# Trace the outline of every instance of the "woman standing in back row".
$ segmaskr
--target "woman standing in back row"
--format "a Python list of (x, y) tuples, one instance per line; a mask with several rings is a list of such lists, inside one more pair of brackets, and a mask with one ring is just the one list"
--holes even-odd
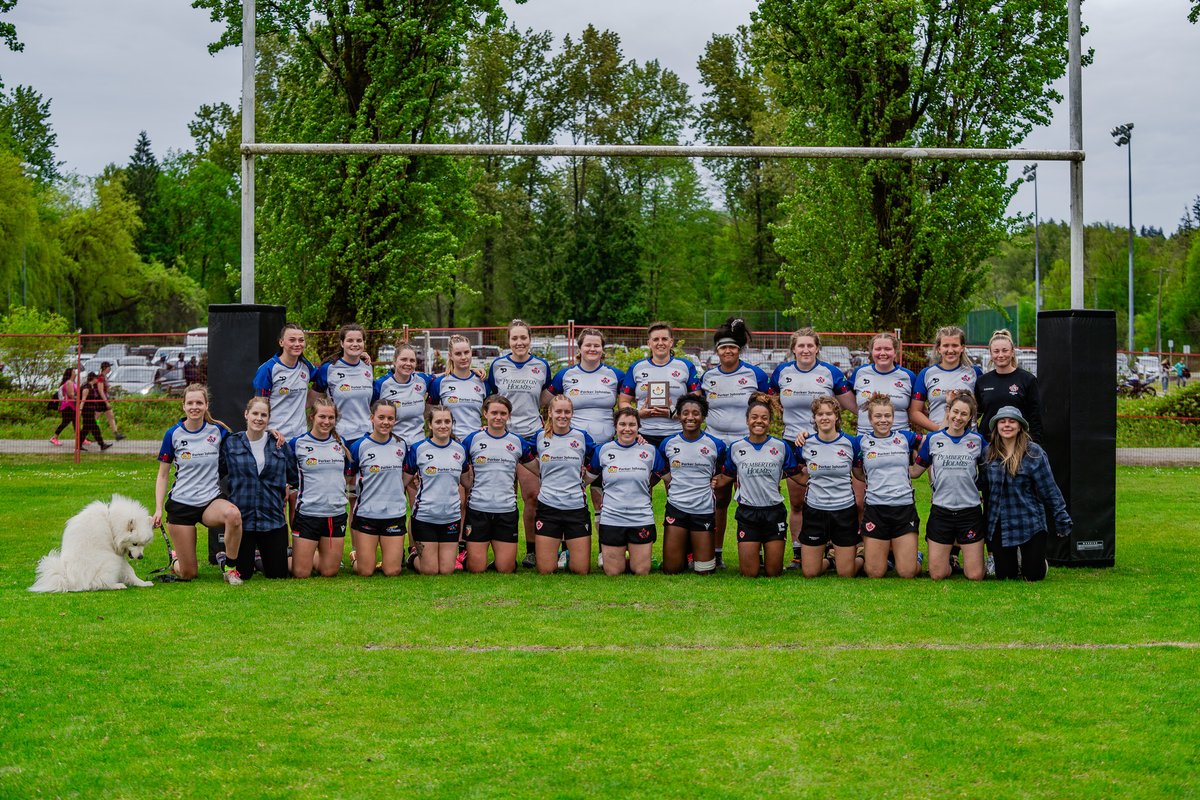
[(977, 366), (971, 364), (965, 352), (965, 332), (957, 326), (945, 326), (936, 331), (933, 344), (936, 362), (922, 370), (919, 374), (913, 388), (913, 400), (909, 412), (910, 422), (932, 433), (944, 427), (946, 407), (951, 394), (957, 392), (974, 393), (975, 385), (982, 372)]
[(1030, 436), (1036, 442), (1040, 442), (1042, 437), (1042, 423), (1040, 409), (1040, 392), (1036, 376), (1017, 365), (1012, 336), (1006, 328), (994, 332), (988, 345), (993, 369), (979, 377), (975, 386), (975, 397), (980, 415), (978, 428), (982, 431), (990, 431), (991, 420), (999, 409), (1006, 406), (1016, 407), (1027, 421)]

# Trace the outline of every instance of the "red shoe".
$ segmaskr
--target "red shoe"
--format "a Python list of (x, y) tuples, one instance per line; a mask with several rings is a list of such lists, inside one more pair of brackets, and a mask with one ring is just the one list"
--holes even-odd
[(466, 552), (465, 550), (458, 553), (454, 569), (456, 571), (462, 571), (464, 568), (464, 564), (466, 556)]

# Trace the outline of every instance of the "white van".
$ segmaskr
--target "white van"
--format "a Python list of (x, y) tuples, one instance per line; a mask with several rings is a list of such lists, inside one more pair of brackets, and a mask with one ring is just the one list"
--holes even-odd
[(185, 346), (190, 347), (201, 347), (207, 349), (208, 341), (208, 331), (207, 327), (193, 328), (187, 332), (185, 340)]

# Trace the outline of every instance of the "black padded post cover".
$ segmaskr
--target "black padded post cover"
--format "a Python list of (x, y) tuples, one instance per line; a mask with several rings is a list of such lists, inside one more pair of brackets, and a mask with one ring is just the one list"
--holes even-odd
[(1049, 457), (1056, 481), (1063, 493), (1074, 524), (1071, 537), (1059, 540), (1051, 531), (1047, 547), (1049, 563), (1062, 566), (1113, 566), (1115, 562), (1116, 324), (1113, 310), (1057, 310), (1038, 313), (1038, 373), (1043, 421), (1043, 445)]

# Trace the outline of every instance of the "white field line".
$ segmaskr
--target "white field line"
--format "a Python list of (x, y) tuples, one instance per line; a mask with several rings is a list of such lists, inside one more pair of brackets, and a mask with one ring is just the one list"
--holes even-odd
[(593, 652), (610, 653), (671, 651), (678, 652), (778, 652), (782, 651), (817, 652), (882, 652), (927, 651), (951, 652), (974, 651), (1071, 651), (1177, 649), (1191, 650), (1200, 649), (1200, 641), (1155, 641), (1127, 643), (1048, 643), (1026, 642), (994, 643), (912, 643), (859, 644), (837, 643), (822, 645), (798, 643), (742, 644), (726, 646), (716, 646), (700, 644), (645, 644), (623, 645), (601, 644), (555, 645), (418, 644), (414, 643), (370, 643), (363, 649), (370, 651), (456, 652), (473, 653), (508, 652), (524, 653)]

